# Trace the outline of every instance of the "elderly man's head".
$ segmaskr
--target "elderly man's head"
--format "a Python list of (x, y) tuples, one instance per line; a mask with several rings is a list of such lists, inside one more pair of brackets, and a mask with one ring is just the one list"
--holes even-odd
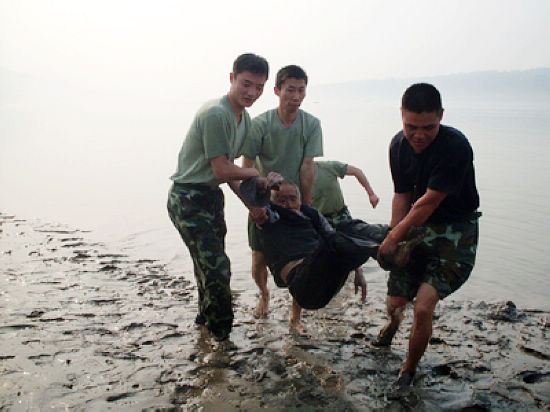
[(285, 180), (281, 183), (278, 191), (272, 191), (271, 199), (273, 203), (281, 207), (294, 210), (299, 211), (301, 203), (300, 192), (297, 186), (293, 183)]

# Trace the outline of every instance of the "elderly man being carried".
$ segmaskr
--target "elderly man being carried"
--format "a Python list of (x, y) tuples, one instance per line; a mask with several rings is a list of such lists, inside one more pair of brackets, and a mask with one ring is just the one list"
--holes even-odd
[[(300, 332), (304, 331), (300, 321), (302, 309), (319, 309), (327, 305), (342, 287), (351, 271), (366, 262), (369, 257), (376, 258), (379, 246), (385, 238), (390, 226), (382, 224), (369, 224), (360, 220), (352, 220), (335, 230), (317, 209), (301, 204), (300, 193), (296, 185), (288, 181), (282, 181), (278, 189), (272, 191), (271, 200), (266, 209), (268, 219), (259, 225), (259, 232), (267, 263), (278, 287), (287, 287), (293, 298), (291, 317), (289, 323), (291, 329)], [(412, 231), (406, 242), (402, 242), (401, 247), (394, 253), (392, 265), (404, 265), (412, 249), (421, 237), (419, 233)], [(253, 180), (240, 186), (243, 197), (247, 186), (254, 188), (255, 184)]]

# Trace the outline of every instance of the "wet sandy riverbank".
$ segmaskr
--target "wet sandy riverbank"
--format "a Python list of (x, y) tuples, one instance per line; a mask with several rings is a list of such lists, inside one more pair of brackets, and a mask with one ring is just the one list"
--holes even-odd
[(364, 410), (503, 409), (550, 409), (550, 368), (549, 313), (531, 308), (515, 308), (513, 304), (463, 301), (442, 302), (437, 309), (433, 337), (425, 355), (413, 389), (399, 397), (389, 389), (405, 357), (408, 332), (412, 316), (410, 310), (391, 350), (371, 349), (370, 342), (385, 321), (383, 296), (370, 296), (367, 305), (358, 304), (350, 283), (326, 309), (304, 314), (308, 336), (289, 334), (287, 325), (289, 301), (285, 290), (273, 290), (270, 318), (263, 320), (252, 319), (253, 303), (235, 293), (235, 325), (230, 342), (216, 344), (201, 327), (195, 326), (196, 291), (190, 270), (174, 274), (164, 263), (145, 256), (136, 260), (105, 244), (94, 242), (87, 232), (56, 225), (24, 220), (0, 214), (0, 409), (13, 410), (45, 409), (132, 410), (238, 410)]

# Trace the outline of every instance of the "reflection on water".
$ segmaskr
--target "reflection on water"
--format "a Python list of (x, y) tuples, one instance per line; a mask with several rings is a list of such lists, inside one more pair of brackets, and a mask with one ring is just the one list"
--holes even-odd
[[(105, 241), (118, 241), (125, 253), (157, 258), (186, 272), (191, 270), (187, 251), (167, 218), (165, 204), (169, 184), (168, 177), (174, 170), (178, 150), (198, 102), (168, 106), (136, 103), (108, 108), (91, 102), (75, 104), (2, 106), (0, 113), (0, 210), (26, 218), (36, 217), (95, 231), (93, 235)], [(550, 208), (550, 197), (545, 190), (550, 184), (549, 156), (550, 110), (547, 104), (484, 103), (479, 101), (473, 106), (460, 102), (446, 101), (444, 123), (457, 127), (467, 135), (474, 149), (477, 180), (483, 214), (480, 224), (480, 243), (477, 263), (469, 281), (454, 297), (493, 300), (511, 299), (521, 306), (549, 307), (550, 279), (547, 275), (550, 265), (546, 236), (550, 229), (547, 213)], [(304, 108), (321, 118), (324, 135), (325, 157), (347, 162), (364, 169), (381, 201), (376, 211), (371, 208), (362, 188), (349, 177), (342, 182), (347, 202), (354, 217), (373, 222), (388, 222), (390, 214), (392, 188), (387, 161), (387, 147), (390, 139), (400, 128), (398, 103), (354, 102), (339, 100), (324, 101), (317, 96), (309, 96)], [(246, 212), (230, 191), (226, 190), (227, 248), (232, 264), (234, 288), (252, 296), (256, 291), (249, 272), (250, 260), (246, 235)], [(384, 273), (376, 270), (371, 279), (384, 294)]]

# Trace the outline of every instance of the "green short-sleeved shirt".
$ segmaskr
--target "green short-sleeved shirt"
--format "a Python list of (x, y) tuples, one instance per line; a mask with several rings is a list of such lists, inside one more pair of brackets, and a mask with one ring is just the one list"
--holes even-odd
[(300, 168), (305, 157), (323, 156), (322, 134), (320, 122), (317, 118), (301, 110), (298, 111), (298, 116), (289, 129), (285, 128), (281, 122), (276, 109), (272, 109), (252, 119), (252, 129), (245, 142), (242, 152), (244, 156), (256, 160), (255, 165), (262, 176), (266, 176), (270, 172), (274, 171), (279, 173), (286, 179), (298, 185)]
[(227, 96), (216, 99), (208, 102), (199, 109), (184, 141), (178, 157), (177, 172), (170, 177), (175, 183), (191, 183), (208, 185), (213, 188), (224, 182), (215, 177), (211, 165), (210, 160), (221, 155), (226, 155), (230, 161), (241, 156), (241, 150), (247, 133), (250, 129), (251, 121), (246, 109), (242, 114), (241, 122), (237, 124), (236, 118)]
[(336, 178), (344, 178), (347, 171), (347, 164), (336, 161), (315, 161), (316, 171), (312, 194), (312, 206), (319, 210), (324, 215), (328, 215), (336, 213), (342, 210), (345, 205), (342, 191)]

